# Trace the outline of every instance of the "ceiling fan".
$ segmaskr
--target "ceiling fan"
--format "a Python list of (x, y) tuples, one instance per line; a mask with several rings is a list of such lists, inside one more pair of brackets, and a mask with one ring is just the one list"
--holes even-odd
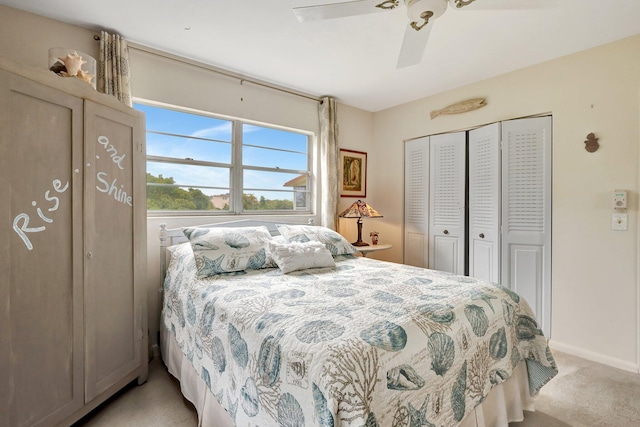
[[(403, 4), (406, 8), (409, 21), (405, 33), (396, 68), (402, 68), (417, 64), (421, 61), (434, 21), (446, 11), (448, 6), (454, 9), (462, 9), (476, 2), (481, 3), (487, 0), (355, 0), (336, 3), (329, 3), (325, 0), (322, 4), (294, 7), (293, 10), (299, 21), (303, 22), (336, 18), (388, 11), (395, 9)], [(493, 0), (492, 9), (519, 9), (536, 5), (540, 0), (529, 0), (508, 1), (508, 6), (506, 0), (497, 1)]]

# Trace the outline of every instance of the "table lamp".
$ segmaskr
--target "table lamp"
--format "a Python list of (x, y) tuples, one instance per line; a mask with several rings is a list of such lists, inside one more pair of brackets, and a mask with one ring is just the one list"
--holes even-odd
[(344, 218), (358, 218), (357, 222), (358, 230), (358, 234), (357, 241), (351, 244), (357, 246), (369, 246), (369, 244), (362, 241), (362, 217), (379, 218), (384, 217), (368, 204), (360, 200), (358, 200), (349, 207), (338, 216)]

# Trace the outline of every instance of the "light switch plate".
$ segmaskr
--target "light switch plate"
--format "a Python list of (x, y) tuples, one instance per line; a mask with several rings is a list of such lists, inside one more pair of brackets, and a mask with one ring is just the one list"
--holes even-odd
[(612, 230), (625, 231), (627, 230), (627, 223), (628, 215), (626, 214), (612, 214), (612, 221), (611, 226)]

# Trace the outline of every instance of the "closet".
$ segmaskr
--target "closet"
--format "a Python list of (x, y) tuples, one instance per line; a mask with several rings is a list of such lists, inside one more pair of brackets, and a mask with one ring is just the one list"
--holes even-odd
[(146, 381), (148, 366), (146, 304), (143, 279), (146, 272), (146, 228), (144, 118), (142, 114), (118, 102), (115, 98), (97, 93), (91, 86), (76, 78), (62, 78), (48, 71), (23, 66), (0, 56), (0, 216), (2, 223), (0, 230), (0, 426), (45, 426), (70, 425), (137, 377), (139, 383)]
[(405, 142), (405, 234), (404, 245), (405, 263), (460, 274), (464, 274), (502, 284), (522, 295), (532, 307), (546, 335), (550, 332), (551, 286), (551, 117), (536, 117), (495, 123), (467, 131), (428, 136)]

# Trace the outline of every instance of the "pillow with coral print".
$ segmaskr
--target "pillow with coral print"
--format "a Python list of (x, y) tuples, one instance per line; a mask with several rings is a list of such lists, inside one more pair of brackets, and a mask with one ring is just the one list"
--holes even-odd
[(198, 278), (208, 277), (213, 275), (262, 268), (277, 267), (269, 252), (269, 243), (271, 236), (267, 228), (262, 226), (258, 227), (205, 228), (191, 227), (182, 228), (185, 235), (189, 240), (195, 258)]
[(350, 255), (355, 254), (359, 251), (341, 235), (335, 231), (325, 227), (320, 226), (300, 225), (294, 225), (278, 224), (277, 227), (281, 235), (289, 242), (297, 242), (302, 243), (310, 241), (317, 241), (323, 243), (333, 256), (344, 255)]

